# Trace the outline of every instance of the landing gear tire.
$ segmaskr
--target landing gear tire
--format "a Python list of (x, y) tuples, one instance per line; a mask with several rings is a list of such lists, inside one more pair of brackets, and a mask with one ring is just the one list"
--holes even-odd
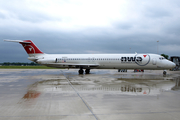
[(84, 73), (83, 69), (80, 69), (79, 72), (79, 74), (83, 74)]
[(168, 73), (165, 71), (163, 71), (163, 75), (166, 75)]
[(88, 74), (90, 73), (90, 69), (86, 69), (85, 71), (87, 75)]

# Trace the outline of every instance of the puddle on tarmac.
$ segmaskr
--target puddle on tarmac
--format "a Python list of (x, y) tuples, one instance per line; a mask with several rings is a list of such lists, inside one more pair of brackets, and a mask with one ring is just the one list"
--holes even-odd
[[(114, 79), (110, 79), (107, 83), (108, 76), (107, 78), (105, 77), (101, 78), (102, 79), (97, 82), (94, 77), (92, 80), (94, 81), (89, 81), (91, 80), (89, 77), (88, 81), (86, 77), (82, 78), (84, 79), (78, 77), (76, 78), (76, 82), (72, 76), (68, 78), (71, 83), (78, 93), (88, 93), (93, 94), (91, 93), (100, 94), (109, 94), (130, 95), (135, 95), (148, 96), (146, 95), (153, 96), (160, 95), (161, 93), (169, 91), (175, 91), (180, 90), (180, 77), (172, 78), (167, 80), (160, 77), (154, 76), (156, 77), (148, 76), (136, 76), (133, 80), (131, 77), (131, 79), (126, 76), (123, 77), (125, 78), (119, 77), (121, 78), (114, 77)], [(47, 79), (49, 80), (44, 80), (36, 82), (33, 84), (28, 86), (28, 90), (26, 94), (21, 98), (24, 99), (33, 99), (38, 98), (41, 94), (48, 93), (53, 94), (51, 93), (63, 94), (70, 93), (74, 93), (74, 89), (70, 86), (66, 79)], [(103, 79), (107, 79), (105, 83)], [(135, 76), (133, 75), (129, 75), (133, 77)], [(98, 80), (100, 78), (98, 77), (96, 76)]]

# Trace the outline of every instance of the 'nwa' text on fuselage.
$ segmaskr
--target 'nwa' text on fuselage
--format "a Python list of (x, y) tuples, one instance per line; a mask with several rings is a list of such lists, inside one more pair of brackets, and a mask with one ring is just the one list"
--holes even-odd
[(121, 62), (136, 62), (134, 61), (138, 62), (142, 62), (143, 58), (142, 60), (142, 57), (122, 57), (121, 60)]

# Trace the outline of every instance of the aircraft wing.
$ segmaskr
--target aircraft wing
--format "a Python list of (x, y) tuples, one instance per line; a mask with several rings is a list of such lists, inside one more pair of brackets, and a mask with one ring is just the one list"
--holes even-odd
[(97, 64), (87, 64), (75, 63), (77, 64), (73, 63), (48, 63), (50, 64), (46, 64), (46, 66), (55, 67), (61, 67), (59, 66), (63, 67), (61, 66), (75, 67), (75, 68), (78, 67), (88, 67), (86, 68), (92, 67), (90, 68), (101, 66)]

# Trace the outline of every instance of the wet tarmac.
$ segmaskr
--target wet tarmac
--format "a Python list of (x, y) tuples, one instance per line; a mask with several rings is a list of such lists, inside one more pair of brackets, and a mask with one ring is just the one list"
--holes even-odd
[(138, 120), (150, 120), (154, 119), (163, 120), (180, 120), (180, 71), (173, 72), (169, 70), (167, 75), (163, 76), (161, 71), (146, 71), (143, 73), (135, 73), (131, 70), (126, 73), (120, 73), (115, 70), (92, 70), (90, 74), (78, 75), (77, 70), (68, 70), (64, 69), (60, 70), (56, 69), (50, 70), (26, 70), (0, 69), (0, 120), (41, 120), (60, 120), (58, 119), (67, 120), (131, 120), (129, 119)]

